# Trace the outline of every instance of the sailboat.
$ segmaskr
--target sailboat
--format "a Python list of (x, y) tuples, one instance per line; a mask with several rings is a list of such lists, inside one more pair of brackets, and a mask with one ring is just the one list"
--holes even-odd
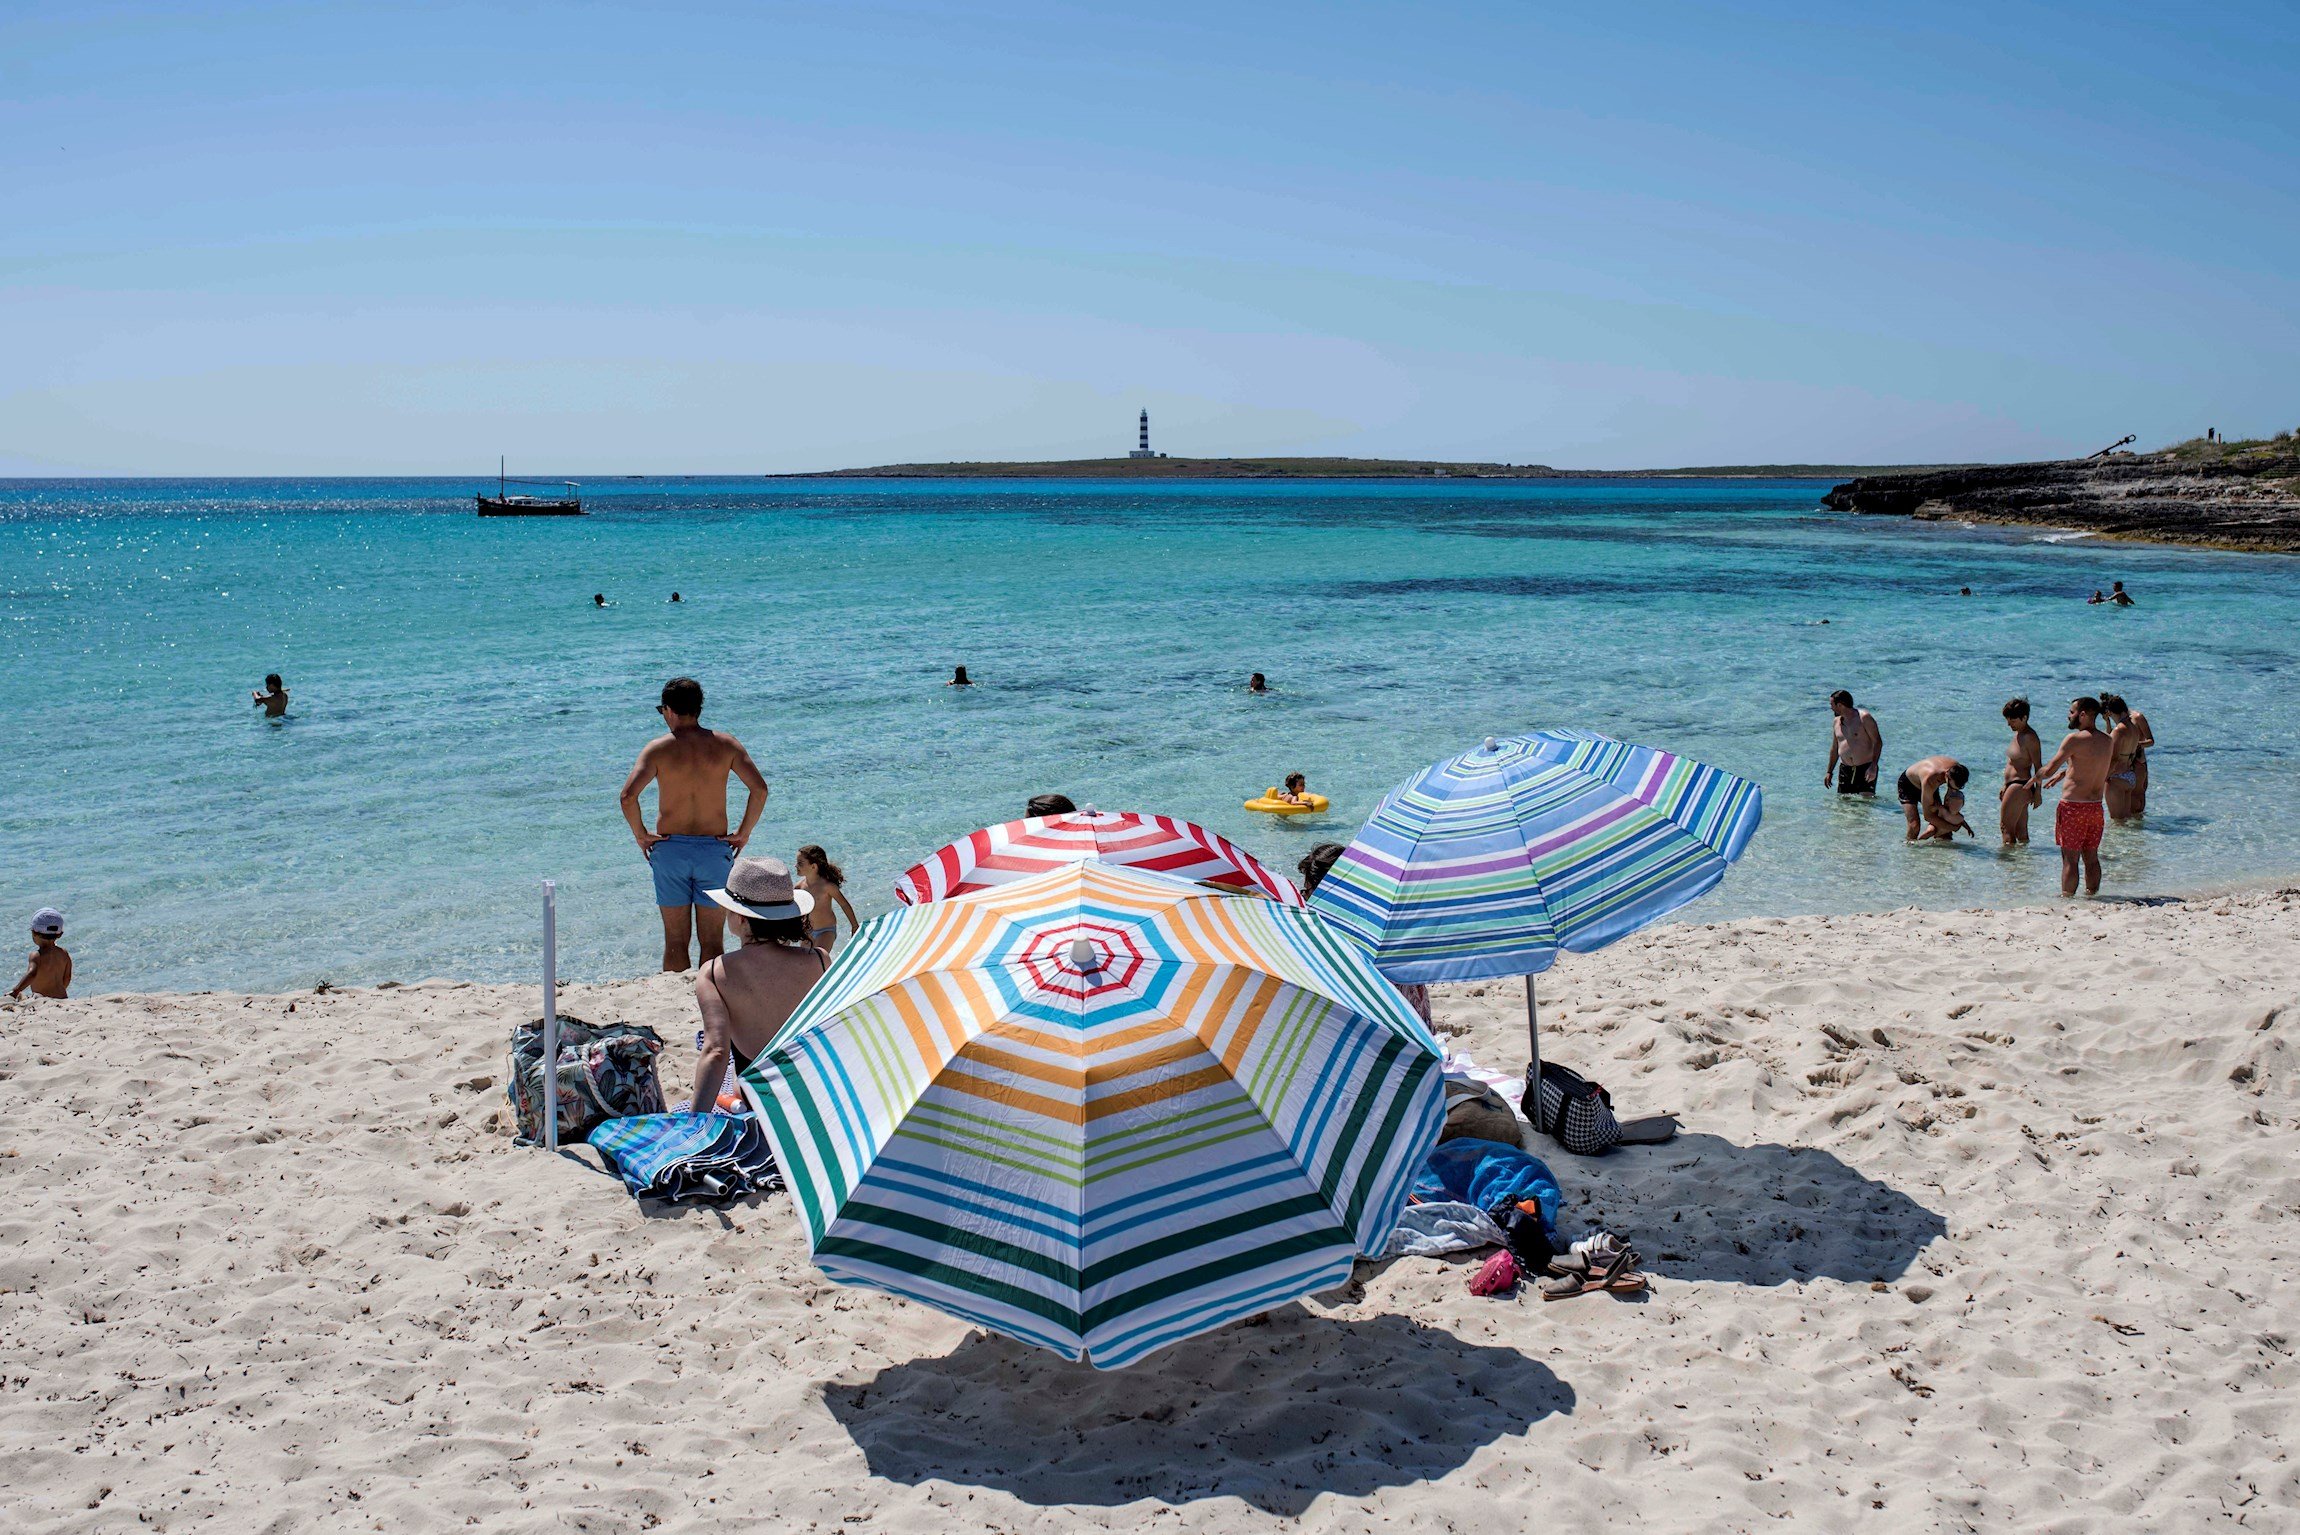
[(558, 485), (563, 493), (555, 496), (508, 492), (509, 481), (504, 471), (506, 460), (499, 458), (499, 487), (497, 496), (490, 498), (482, 492), (476, 495), (477, 515), (484, 517), (521, 516), (566, 516), (585, 515), (579, 492), (579, 483), (571, 481), (557, 482), (525, 480), (518, 483), (530, 486)]

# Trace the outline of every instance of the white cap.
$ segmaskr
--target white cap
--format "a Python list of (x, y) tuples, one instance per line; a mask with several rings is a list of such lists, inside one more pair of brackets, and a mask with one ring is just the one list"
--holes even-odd
[(31, 920), (31, 931), (36, 934), (55, 936), (62, 934), (64, 926), (64, 917), (60, 911), (51, 907), (43, 907), (34, 914)]

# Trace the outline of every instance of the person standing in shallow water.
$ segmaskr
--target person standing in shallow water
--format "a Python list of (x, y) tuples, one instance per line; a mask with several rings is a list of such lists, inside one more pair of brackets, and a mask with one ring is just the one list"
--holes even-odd
[(2102, 713), (2110, 723), (2111, 769), (2106, 783), (2105, 802), (2108, 815), (2119, 823), (2139, 816), (2144, 812), (2147, 781), (2147, 749), (2156, 742), (2145, 715), (2131, 710), (2121, 695), (2105, 692), (2099, 696)]
[(2098, 730), (2099, 700), (2085, 695), (2072, 701), (2068, 716), (2070, 731), (2040, 775), (2042, 785), (2066, 784), (2056, 809), (2055, 836), (2063, 863), (2061, 887), (2064, 896), (2074, 896), (2081, 868), (2087, 893), (2097, 895), (2103, 878), (2099, 854), (2105, 823), (2103, 803), (2112, 755), (2111, 738)]
[(289, 704), (289, 695), (279, 673), (266, 674), (264, 690), (250, 693), (255, 706), (263, 708), (267, 719), (274, 719), (284, 717)]
[(1833, 716), (1831, 749), (1824, 775), (1824, 787), (1830, 786), (1833, 774), (1835, 791), (1841, 795), (1874, 795), (1877, 787), (1882, 744), (1881, 729), (1870, 711), (1857, 707), (1849, 690), (1840, 689), (1830, 694), (1829, 705)]
[[(700, 726), (704, 690), (695, 679), (679, 677), (665, 684), (657, 710), (670, 732), (643, 747), (620, 795), (620, 809), (650, 867), (664, 935), (663, 970), (678, 973), (690, 968), (689, 945), (692, 939), (700, 963), (722, 954), (725, 912), (707, 893), (726, 884), (729, 870), (757, 824), (769, 793), (767, 783), (740, 742), (730, 735)], [(749, 790), (737, 830), (728, 832), (726, 797), (730, 774)], [(657, 829), (646, 830), (640, 796), (650, 782), (658, 787)]]
[(2014, 698), (2003, 705), (2002, 714), (2013, 734), (2008, 748), (2003, 788), (2000, 792), (2000, 827), (2004, 847), (2024, 846), (2029, 843), (2028, 819), (2031, 809), (2041, 803), (2042, 788), (2037, 783), (2042, 761), (2041, 740), (2030, 725), (2030, 705), (2025, 698)]

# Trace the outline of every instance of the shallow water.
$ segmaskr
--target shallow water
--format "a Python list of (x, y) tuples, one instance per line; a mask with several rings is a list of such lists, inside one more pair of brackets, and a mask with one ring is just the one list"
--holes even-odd
[[(1286, 870), (1316, 840), (1344, 839), (1389, 784), (1491, 732), (1574, 724), (1670, 747), (1758, 779), (1767, 819), (1741, 866), (1686, 917), (2035, 902), (2058, 891), (2047, 803), (2034, 848), (2008, 856), (1992, 846), (2004, 697), (2031, 694), (2049, 745), (2069, 695), (2111, 688), (2148, 713), (2159, 735), (2148, 824), (2108, 833), (2109, 891), (2154, 894), (2291, 874), (2300, 864), (2291, 812), (2300, 563), (1827, 514), (1813, 482), (1650, 481), (1332, 484), (927, 483), (649, 479), (590, 483), (585, 520), (478, 520), (466, 480), (0, 482), (0, 734), (15, 762), (0, 792), (0, 915), (62, 906), (83, 990), (346, 984), (432, 975), (523, 978), (537, 967), (538, 878), (560, 882), (563, 973), (585, 979), (651, 968), (660, 947), (649, 882), (614, 802), (666, 676), (692, 672), (709, 690), (706, 721), (742, 736), (774, 786), (755, 850), (827, 844), (868, 916), (902, 866), (1043, 790), (1199, 819)], [(1945, 749), (1975, 766), (1981, 845), (1906, 848), (1888, 780), (1914, 758)], [(1843, 803), (1821, 789), (1829, 689), (1845, 685), (1878, 713), (1887, 735), (1884, 799)], [(1238, 803), (1294, 767), (1334, 799), (1333, 817), (1275, 822)], [(247, 699), (267, 670), (287, 675), (292, 717), (266, 725)], [(2115, 611), (2081, 598), (2122, 577), (2143, 605)], [(1241, 691), (1251, 669), (1274, 679), (1271, 697)], [(940, 686), (959, 661), (981, 685)]]

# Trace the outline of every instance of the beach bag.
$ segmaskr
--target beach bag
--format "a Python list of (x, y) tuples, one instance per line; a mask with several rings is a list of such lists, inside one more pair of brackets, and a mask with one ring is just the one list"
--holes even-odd
[[(561, 1141), (582, 1141), (595, 1126), (613, 1118), (662, 1113), (666, 1106), (655, 1063), (664, 1043), (653, 1029), (621, 1022), (596, 1026), (562, 1015), (558, 1022), (558, 1059), (550, 1076), (558, 1096), (559, 1134)], [(544, 1100), (543, 1022), (539, 1019), (517, 1026), (512, 1037), (512, 1064), (507, 1090), (513, 1106), (519, 1140), (534, 1144), (544, 1137)]]
[(1546, 1061), (1541, 1063), (1538, 1087), (1529, 1082), (1522, 1104), (1527, 1118), (1539, 1131), (1553, 1138), (1568, 1151), (1580, 1155), (1599, 1155), (1620, 1141), (1620, 1131), (1607, 1090), (1568, 1068)]
[(635, 1198), (671, 1201), (726, 1201), (777, 1190), (785, 1185), (756, 1118), (713, 1113), (685, 1114), (664, 1113), (612, 1119), (594, 1128), (589, 1141), (609, 1170), (621, 1177)]
[(1521, 1137), (1519, 1120), (1500, 1093), (1484, 1083), (1466, 1076), (1448, 1074), (1444, 1080), (1445, 1114), (1439, 1137), (1441, 1143), (1465, 1138), (1519, 1145)]

